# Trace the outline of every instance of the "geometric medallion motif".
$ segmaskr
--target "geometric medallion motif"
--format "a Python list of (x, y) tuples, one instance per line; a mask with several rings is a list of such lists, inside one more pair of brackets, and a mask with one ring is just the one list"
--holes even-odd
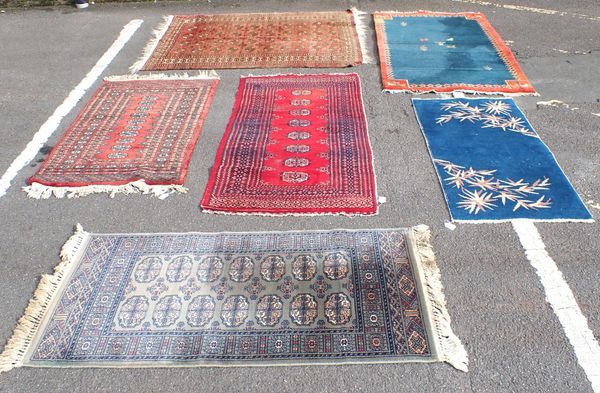
[(28, 184), (39, 183), (34, 186), (50, 190), (55, 187), (63, 188), (88, 187), (88, 192), (100, 192), (103, 186), (121, 186), (141, 179), (148, 185), (183, 185), (191, 157), (218, 83), (218, 78), (183, 77), (178, 79), (105, 80), (100, 86), (79, 115), (64, 134), (34, 176), (28, 180)]
[(90, 234), (57, 301), (47, 313), (47, 320), (32, 343), (28, 362), (62, 362), (75, 363), (122, 362), (126, 364), (148, 364), (155, 361), (202, 364), (226, 364), (231, 360), (242, 363), (259, 361), (296, 362), (302, 359), (317, 362), (338, 359), (397, 361), (412, 359), (435, 360), (435, 348), (427, 319), (429, 314), (422, 304), (423, 292), (414, 269), (406, 229), (259, 233), (108, 235)]
[(201, 205), (205, 211), (253, 214), (324, 214), (373, 215), (377, 210), (376, 186), (359, 76), (355, 74), (320, 74), (316, 75), (288, 75), (243, 77), (240, 82), (235, 108), (219, 149)]

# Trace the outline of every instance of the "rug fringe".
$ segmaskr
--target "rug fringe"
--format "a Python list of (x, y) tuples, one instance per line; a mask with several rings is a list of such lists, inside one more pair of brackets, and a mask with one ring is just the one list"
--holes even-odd
[(164, 35), (168, 29), (173, 19), (173, 14), (168, 16), (164, 16), (162, 21), (152, 33), (153, 37), (147, 44), (144, 48), (141, 55), (136, 61), (129, 69), (130, 73), (134, 74), (141, 70), (150, 57), (154, 51), (160, 40)]
[(53, 196), (57, 198), (74, 198), (81, 197), (96, 193), (108, 193), (111, 198), (114, 198), (116, 194), (131, 194), (135, 193), (148, 194), (152, 194), (160, 199), (164, 199), (175, 192), (185, 193), (189, 190), (181, 185), (149, 185), (142, 179), (122, 185), (93, 185), (77, 187), (57, 187), (49, 186), (34, 182), (29, 186), (23, 187), (23, 191), (27, 192), (28, 197), (35, 199), (47, 199)]
[(104, 81), (113, 82), (125, 81), (140, 80), (166, 80), (189, 79), (221, 79), (215, 70), (208, 70), (206, 71), (195, 71), (190, 74), (186, 73), (172, 74), (157, 73), (140, 75), (142, 74), (119, 75), (109, 76), (104, 78)]
[(425, 225), (420, 225), (412, 228), (417, 247), (417, 254), (419, 258), (425, 280), (425, 286), (430, 304), (434, 322), (435, 335), (437, 340), (440, 351), (440, 360), (448, 363), (457, 369), (466, 372), (468, 371), (468, 355), (463, 345), (460, 340), (454, 333), (451, 326), (451, 319), (446, 308), (446, 302), (441, 281), (441, 274), (437, 266), (434, 252), (430, 241), (431, 235), (429, 227)]
[(369, 53), (367, 46), (368, 36), (371, 31), (369, 27), (370, 14), (366, 12), (358, 10), (356, 7), (352, 7), (351, 10), (354, 18), (354, 22), (358, 37), (362, 55), (363, 64), (375, 64), (376, 62), (374, 56)]
[(76, 257), (88, 238), (89, 234), (83, 230), (80, 224), (76, 224), (75, 232), (63, 246), (60, 255), (61, 259), (61, 263), (55, 267), (53, 274), (48, 274), (42, 276), (33, 297), (30, 301), (22, 317), (20, 318), (11, 338), (7, 342), (2, 353), (0, 355), (0, 372), (5, 372), (17, 367), (22, 367), (25, 356), (40, 326), (43, 321), (48, 308), (53, 303), (55, 295), (63, 280), (75, 264)]

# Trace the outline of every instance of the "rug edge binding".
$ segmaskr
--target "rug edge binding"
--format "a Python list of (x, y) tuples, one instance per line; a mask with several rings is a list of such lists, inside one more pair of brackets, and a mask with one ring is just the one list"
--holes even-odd
[[(384, 88), (381, 92), (392, 94), (408, 94), (417, 95), (433, 94), (448, 95), (448, 97), (440, 97), (443, 98), (461, 98), (450, 96), (454, 93), (460, 93), (469, 94), (475, 96), (481, 95), (482, 96), (498, 96), (512, 98), (510, 97), (533, 96), (540, 96), (540, 94), (536, 92), (512, 92), (490, 91), (473, 90), (463, 89), (458, 89), (450, 91), (440, 91), (433, 88), (429, 90), (396, 89), (388, 89)], [(441, 98), (439, 97), (432, 97), (432, 99)]]
[(440, 360), (449, 364), (460, 371), (468, 372), (468, 355), (461, 341), (453, 331), (451, 325), (451, 319), (446, 307), (446, 303), (443, 286), (441, 282), (441, 273), (438, 267), (431, 242), (431, 232), (428, 226), (424, 225), (419, 225), (412, 228), (415, 244), (416, 242), (416, 252), (424, 279), (424, 288), (427, 293), (427, 297), (430, 307), (430, 311), (433, 321), (434, 337), (437, 342), (439, 351), (438, 355)]
[(350, 9), (354, 19), (354, 23), (358, 38), (360, 48), (362, 56), (362, 64), (376, 64), (374, 55), (370, 53), (367, 47), (368, 36), (371, 30), (368, 25), (368, 22), (371, 15), (367, 12), (358, 10), (355, 6)]
[(326, 212), (314, 213), (310, 212), (304, 213), (291, 212), (287, 213), (263, 212), (237, 212), (220, 210), (211, 207), (200, 205), (203, 213), (219, 215), (240, 216), (252, 216), (275, 217), (301, 217), (334, 216), (343, 216), (352, 218), (365, 216), (370, 217), (379, 215), (379, 202), (375, 212), (362, 213), (360, 212), (355, 213), (349, 212)]
[(139, 71), (141, 71), (147, 62), (158, 45), (160, 41), (170, 26), (172, 22), (174, 15), (163, 16), (163, 20), (152, 32), (153, 38), (147, 43), (138, 59), (130, 66), (129, 70), (131, 74), (135, 74)]
[(24, 365), (27, 353), (46, 317), (49, 310), (54, 304), (60, 288), (69, 276), (78, 259), (80, 252), (84, 249), (90, 234), (84, 231), (81, 225), (77, 223), (74, 234), (64, 243), (60, 253), (61, 262), (54, 269), (53, 274), (42, 275), (39, 283), (24, 313), (6, 344), (3, 351), (0, 355), (0, 372), (5, 372)]
[(175, 192), (182, 193), (187, 193), (188, 189), (184, 186), (175, 184), (165, 185), (149, 185), (142, 179), (121, 185), (93, 185), (74, 187), (61, 187), (49, 186), (34, 182), (31, 185), (21, 188), (26, 192), (28, 197), (34, 199), (48, 199), (53, 196), (57, 198), (76, 198), (99, 193), (108, 193), (110, 198), (114, 198), (116, 194), (124, 194), (126, 195), (138, 193), (143, 194), (152, 194), (160, 199), (164, 199)]
[(221, 79), (215, 70), (207, 70), (205, 71), (195, 71), (192, 73), (168, 74), (162, 73), (140, 74), (118, 75), (107, 76), (102, 80), (109, 82), (131, 81), (142, 80), (184, 80), (207, 79)]

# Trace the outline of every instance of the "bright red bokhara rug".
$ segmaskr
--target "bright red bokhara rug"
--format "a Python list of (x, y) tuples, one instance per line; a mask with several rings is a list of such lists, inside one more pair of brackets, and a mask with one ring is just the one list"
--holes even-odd
[(290, 75), (255, 77), (242, 77), (233, 114), (220, 146), (212, 173), (201, 206), (206, 211), (233, 213), (279, 214), (377, 214), (376, 187), (366, 121), (362, 102), (360, 80), (358, 74), (325, 74), (321, 75)]
[(203, 121), (209, 109), (218, 81), (216, 76), (179, 77), (163, 80), (146, 77), (116, 77), (105, 80), (78, 117), (66, 132), (37, 173), (29, 179), (30, 187), (25, 188), (31, 197), (39, 198), (87, 195), (96, 192), (126, 192), (152, 192), (160, 196), (171, 190), (186, 191), (182, 187), (194, 146), (200, 134)]

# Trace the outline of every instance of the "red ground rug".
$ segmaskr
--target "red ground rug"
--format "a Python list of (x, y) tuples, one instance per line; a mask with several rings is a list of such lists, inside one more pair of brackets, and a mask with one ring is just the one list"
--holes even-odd
[(160, 197), (166, 196), (173, 191), (186, 192), (183, 184), (194, 147), (199, 136), (219, 80), (214, 73), (186, 77), (146, 76), (112, 77), (105, 80), (80, 114), (54, 148), (39, 170), (28, 182), (30, 186), (25, 188), (29, 196), (34, 198), (65, 197), (76, 197), (98, 192), (119, 193), (150, 192)]
[(205, 212), (276, 214), (358, 214), (371, 215), (377, 212), (376, 186), (366, 120), (363, 108), (360, 81), (358, 74), (323, 74), (319, 75), (291, 75), (242, 77), (233, 113), (217, 154), (216, 161), (201, 205)]
[(366, 40), (367, 28), (366, 14), (354, 9), (345, 11), (321, 12), (219, 14), (207, 15), (178, 15), (166, 17), (165, 22), (155, 30), (155, 38), (148, 43), (140, 60), (132, 66), (131, 71), (150, 70), (220, 69), (241, 68), (346, 67), (373, 61), (364, 51), (366, 46), (359, 43)]

